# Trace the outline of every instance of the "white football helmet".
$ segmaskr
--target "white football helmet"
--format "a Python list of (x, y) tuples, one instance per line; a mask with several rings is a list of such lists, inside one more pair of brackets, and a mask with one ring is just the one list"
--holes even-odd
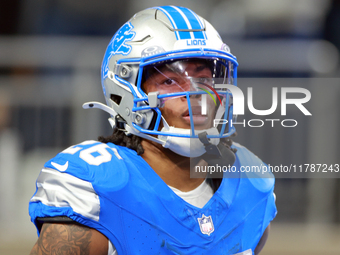
[[(219, 143), (220, 138), (228, 137), (236, 131), (231, 122), (233, 115), (232, 95), (225, 85), (236, 85), (237, 69), (238, 64), (235, 57), (230, 52), (229, 48), (222, 40), (218, 33), (210, 23), (189, 9), (175, 6), (162, 6), (147, 9), (137, 13), (117, 31), (109, 43), (102, 63), (101, 76), (103, 90), (107, 105), (95, 102), (84, 103), (84, 108), (99, 108), (108, 112), (112, 116), (108, 119), (112, 126), (123, 130), (127, 135), (132, 134), (157, 142), (183, 156), (192, 157), (200, 156)], [(171, 100), (179, 98), (186, 101), (186, 112), (179, 115), (188, 125), (187, 127), (172, 125), (164, 115), (164, 109)], [(145, 85), (151, 76), (153, 80), (153, 90), (149, 92)], [(196, 66), (194, 71), (191, 70), (192, 66)], [(205, 74), (200, 73), (203, 67)]]

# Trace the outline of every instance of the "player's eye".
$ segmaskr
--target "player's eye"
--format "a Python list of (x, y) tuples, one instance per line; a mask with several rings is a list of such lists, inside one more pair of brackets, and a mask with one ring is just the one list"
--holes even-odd
[(202, 83), (207, 83), (208, 82), (208, 78), (203, 77), (200, 77), (199, 79), (198, 77), (198, 81)]
[(161, 83), (168, 86), (176, 84), (176, 81), (172, 79), (170, 79), (170, 78), (165, 80)]
[(201, 84), (211, 85), (213, 84), (213, 80), (211, 78), (203, 77), (199, 77), (196, 79), (196, 83), (197, 82)]

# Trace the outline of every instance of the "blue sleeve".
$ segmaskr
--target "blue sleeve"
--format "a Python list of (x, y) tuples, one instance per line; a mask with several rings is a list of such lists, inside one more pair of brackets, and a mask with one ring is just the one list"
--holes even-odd
[[(29, 213), (32, 221), (38, 229), (37, 218), (41, 218), (61, 216), (66, 216), (79, 223), (96, 229), (104, 234), (108, 233), (105, 226), (101, 220), (100, 216), (102, 208), (101, 203), (107, 190), (107, 187), (118, 189), (126, 184), (128, 179), (127, 172), (123, 170), (126, 167), (115, 146), (112, 146), (94, 141), (87, 141), (78, 145), (70, 147), (59, 154), (45, 164), (38, 177), (36, 184), (36, 191), (29, 203)], [(112, 180), (118, 180), (113, 184)]]

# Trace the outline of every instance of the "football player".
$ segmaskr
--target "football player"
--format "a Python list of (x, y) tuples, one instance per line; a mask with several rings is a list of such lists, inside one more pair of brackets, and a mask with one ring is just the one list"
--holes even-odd
[(244, 166), (264, 166), (263, 162), (244, 147), (231, 141), (230, 136), (236, 132), (232, 124), (233, 113), (232, 89), (236, 84), (238, 62), (211, 24), (187, 8), (174, 6), (162, 6), (146, 9), (136, 14), (118, 30), (108, 45), (102, 64), (101, 76), (106, 105), (96, 102), (85, 103), (83, 108), (100, 108), (110, 114), (109, 121), (113, 128), (113, 135), (109, 137), (100, 137), (98, 141), (87, 141), (67, 148), (45, 164), (37, 180), (37, 189), (30, 201), (29, 210), (32, 221), (37, 227), (39, 237), (30, 254), (88, 254), (105, 255), (120, 254), (258, 254), (266, 241), (270, 222), (277, 215), (273, 191), (274, 179), (271, 173), (261, 176), (241, 171)]

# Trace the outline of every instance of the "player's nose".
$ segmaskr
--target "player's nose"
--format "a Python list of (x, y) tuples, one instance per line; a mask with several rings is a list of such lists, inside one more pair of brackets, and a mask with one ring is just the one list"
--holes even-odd
[[(186, 78), (181, 85), (182, 89), (186, 92), (194, 92), (198, 91), (196, 84), (189, 78)], [(189, 95), (190, 99), (196, 99), (201, 97), (201, 95), (199, 94), (191, 94)], [(181, 97), (184, 99), (186, 99), (186, 96)]]

